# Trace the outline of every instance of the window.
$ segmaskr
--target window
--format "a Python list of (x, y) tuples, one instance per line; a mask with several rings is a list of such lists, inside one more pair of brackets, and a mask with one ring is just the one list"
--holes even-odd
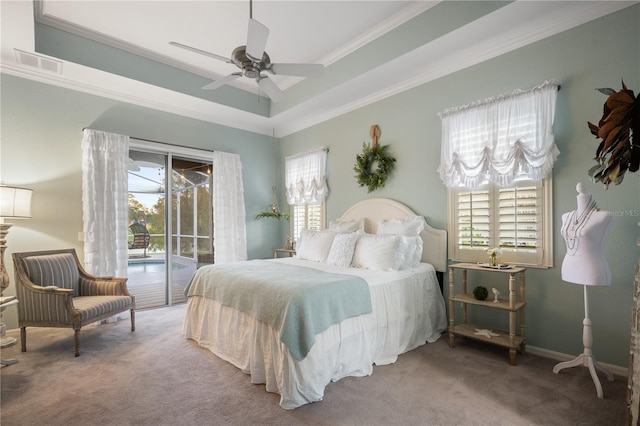
[(449, 249), (450, 257), (456, 261), (484, 262), (488, 260), (486, 250), (498, 246), (502, 251), (500, 262), (549, 267), (553, 263), (552, 243), (551, 177), (541, 181), (520, 180), (507, 187), (499, 187), (494, 184), (486, 184), (474, 190), (464, 187), (452, 188), (449, 192), (449, 228), (450, 232)]
[(302, 229), (312, 229), (319, 230), (324, 228), (325, 218), (325, 207), (324, 202), (328, 194), (326, 179), (327, 148), (322, 148), (306, 153), (293, 155), (285, 159), (285, 180), (287, 201), (291, 206), (291, 234), (296, 242)]
[[(129, 245), (128, 285), (136, 292), (136, 307), (149, 308), (185, 302), (186, 298), (182, 292), (197, 269), (207, 263), (213, 263), (213, 229), (211, 183), (212, 179), (212, 152), (151, 142), (132, 138), (129, 149), (128, 161), (129, 223), (143, 224), (149, 233), (149, 239), (146, 246)], [(153, 268), (144, 265), (149, 261), (153, 262)], [(130, 233), (132, 244), (135, 237)]]
[(319, 204), (309, 204), (290, 207), (292, 211), (291, 216), (291, 234), (296, 242), (302, 229), (316, 230), (320, 230), (324, 228), (323, 224), (325, 223), (324, 217), (325, 209), (324, 203)]
[(514, 92), (461, 107), (449, 109), (440, 114), (442, 121), (442, 145), (441, 162), (438, 170), (442, 180), (449, 189), (449, 252), (453, 260), (487, 262), (486, 249), (498, 247), (502, 250), (501, 262), (544, 267), (552, 266), (552, 189), (551, 180), (553, 164), (559, 153), (553, 134), (553, 122), (558, 84), (546, 82), (530, 90)]

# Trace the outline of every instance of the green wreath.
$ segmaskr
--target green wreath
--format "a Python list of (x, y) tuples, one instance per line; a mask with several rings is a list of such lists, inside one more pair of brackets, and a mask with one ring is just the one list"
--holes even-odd
[[(370, 146), (363, 142), (363, 153), (357, 155), (354, 170), (359, 187), (367, 187), (369, 193), (381, 187), (384, 187), (388, 177), (392, 173), (396, 159), (387, 153), (389, 145), (376, 145)], [(378, 164), (375, 170), (371, 170), (374, 164)]]

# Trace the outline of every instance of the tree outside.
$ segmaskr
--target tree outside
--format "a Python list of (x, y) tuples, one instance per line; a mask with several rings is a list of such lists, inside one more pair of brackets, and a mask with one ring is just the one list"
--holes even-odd
[[(172, 224), (174, 253), (186, 257), (193, 257), (194, 253), (193, 241), (194, 231), (194, 203), (197, 206), (197, 216), (196, 230), (198, 255), (205, 255), (213, 253), (212, 247), (211, 212), (211, 198), (208, 185), (203, 185), (181, 190), (174, 193), (172, 204), (173, 218)], [(165, 197), (160, 195), (155, 204), (149, 207), (140, 202), (133, 193), (130, 193), (128, 201), (129, 223), (144, 223), (151, 236), (148, 252), (161, 253), (165, 251)], [(130, 233), (130, 242), (134, 236)], [(196, 203), (193, 202), (195, 193)]]

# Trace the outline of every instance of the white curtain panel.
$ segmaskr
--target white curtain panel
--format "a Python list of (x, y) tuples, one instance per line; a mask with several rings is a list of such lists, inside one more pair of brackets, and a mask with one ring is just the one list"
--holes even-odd
[(89, 129), (84, 129), (82, 142), (83, 204), (84, 259), (86, 272), (99, 276), (111, 276), (126, 277), (128, 256), (127, 236), (128, 228), (128, 174), (127, 170), (129, 145), (129, 136), (108, 133)]
[(214, 263), (219, 264), (247, 260), (246, 227), (244, 193), (240, 156), (236, 154), (214, 151), (213, 158), (212, 195), (214, 223)]
[(528, 91), (517, 90), (508, 94), (463, 106), (446, 110), (439, 114), (442, 121), (442, 138), (441, 163), (438, 169), (441, 179), (447, 187), (453, 187), (461, 185), (471, 188), (475, 188), (487, 181), (503, 186), (511, 185), (515, 177), (521, 176), (537, 181), (547, 176), (559, 154), (553, 133), (553, 125), (558, 87), (558, 83), (548, 81)]
[(287, 202), (291, 205), (296, 205), (315, 204), (323, 202), (327, 197), (329, 192), (326, 175), (327, 154), (328, 150), (324, 147), (307, 153), (290, 156), (285, 159), (285, 182)]

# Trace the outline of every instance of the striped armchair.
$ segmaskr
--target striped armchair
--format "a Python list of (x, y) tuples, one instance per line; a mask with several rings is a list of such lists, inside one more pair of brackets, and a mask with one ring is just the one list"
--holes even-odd
[(75, 331), (75, 357), (79, 356), (79, 332), (83, 326), (112, 316), (123, 311), (130, 310), (131, 322), (131, 331), (135, 331), (135, 298), (127, 289), (126, 278), (98, 277), (87, 274), (80, 264), (74, 249), (19, 253), (13, 253), (16, 281), (16, 290), (19, 301), (18, 312), (22, 352), (26, 352), (26, 326), (45, 327), (70, 327)]

